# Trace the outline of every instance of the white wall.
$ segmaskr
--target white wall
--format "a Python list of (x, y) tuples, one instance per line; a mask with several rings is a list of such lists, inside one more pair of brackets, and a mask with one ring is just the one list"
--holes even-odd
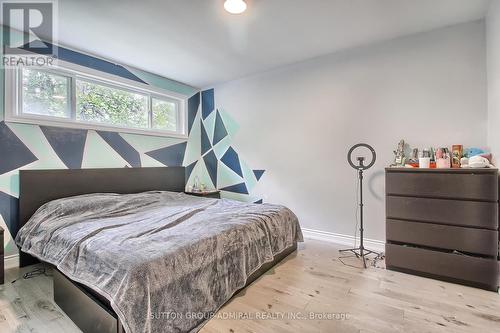
[(374, 146), (378, 154), (378, 162), (366, 175), (366, 238), (385, 240), (384, 167), (391, 163), (393, 156), (392, 151), (402, 137), (416, 147), (447, 146), (458, 143), (468, 146), (486, 146), (487, 134), (485, 31), (484, 21), (459, 25), (322, 57), (224, 84), (215, 87), (216, 104), (231, 114), (241, 126), (233, 144), (243, 159), (267, 170), (260, 184), (265, 201), (285, 204), (297, 213), (303, 227), (350, 235), (354, 235), (355, 207), (355, 171), (347, 166), (346, 155), (350, 146), (358, 142), (366, 142)]
[(486, 20), (487, 42), (487, 66), (488, 70), (487, 74), (488, 88), (488, 143), (494, 155), (497, 163), (500, 162), (500, 131), (500, 1), (492, 1), (490, 7)]

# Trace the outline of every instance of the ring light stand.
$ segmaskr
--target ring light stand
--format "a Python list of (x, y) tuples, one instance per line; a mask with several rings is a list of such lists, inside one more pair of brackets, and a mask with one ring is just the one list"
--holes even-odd
[[(363, 171), (368, 169), (373, 166), (376, 160), (376, 152), (369, 144), (359, 143), (350, 148), (347, 158), (350, 166), (357, 170), (358, 170), (359, 186), (359, 196), (360, 200), (359, 204), (360, 214), (360, 243), (359, 247), (347, 249), (339, 250), (339, 252), (352, 252), (356, 257), (362, 259), (364, 268), (367, 268), (365, 257), (368, 255), (373, 254), (380, 256), (380, 254), (374, 251), (369, 250), (364, 248), (363, 239), (364, 226), (363, 221)], [(364, 164), (365, 158), (361, 156), (356, 157), (357, 164), (353, 163), (352, 156), (355, 149), (362, 147), (367, 148), (371, 152), (372, 156), (370, 163), (367, 165)]]

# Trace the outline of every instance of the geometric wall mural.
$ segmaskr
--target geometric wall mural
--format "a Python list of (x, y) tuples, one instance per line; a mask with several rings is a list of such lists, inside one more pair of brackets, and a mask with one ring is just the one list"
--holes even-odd
[(207, 93), (198, 93), (188, 100), (188, 109), (192, 111), (190, 132), (188, 139), (151, 136), (135, 134), (44, 126), (0, 122), (0, 226), (9, 231), (6, 235), (6, 254), (12, 254), (18, 252), (11, 237), (17, 233), (13, 228), (18, 215), (19, 169), (63, 169), (129, 167), (185, 166), (187, 171), (187, 184), (192, 185), (196, 177), (209, 188), (221, 189), (222, 197), (241, 201), (261, 203), (261, 198), (251, 193), (264, 173), (263, 169), (251, 169), (232, 145), (233, 139), (238, 130), (238, 125), (225, 111), (215, 108), (215, 100), (205, 101), (205, 107), (214, 106), (213, 110), (205, 109), (205, 120), (203, 117), (201, 104), (204, 98), (214, 99), (214, 90)]
[[(60, 59), (77, 64), (175, 92), (189, 97), (187, 105), (188, 139), (94, 130), (78, 129), (15, 123), (7, 123), (3, 121), (3, 103), (0, 103), (0, 224), (5, 230), (5, 255), (18, 253), (12, 238), (17, 232), (14, 228), (18, 215), (19, 179), (19, 169), (72, 169), (89, 168), (185, 166), (187, 173), (187, 183), (193, 185), (195, 177), (209, 188), (216, 188), (222, 190), (222, 197), (249, 202), (262, 203), (261, 198), (253, 194), (258, 182), (264, 173), (262, 169), (251, 169), (231, 144), (239, 126), (224, 110), (216, 107), (215, 93), (213, 89), (198, 92), (193, 88), (141, 70), (123, 66), (64, 48), (59, 48)], [(0, 80), (4, 73), (0, 68)]]
[[(192, 148), (199, 139), (197, 147), (199, 154), (189, 154), (192, 156), (185, 160), (189, 166), (190, 175), (188, 179), (188, 185), (193, 185), (196, 178), (208, 188), (216, 188), (221, 190), (222, 197), (248, 202), (262, 203), (262, 198), (253, 195), (253, 190), (266, 170), (252, 169), (240, 157), (232, 143), (239, 128), (238, 124), (232, 119), (228, 113), (216, 106), (215, 93), (214, 89), (209, 89), (196, 94), (196, 98), (192, 98), (192, 128), (189, 138)], [(194, 113), (194, 103), (199, 103), (198, 110)], [(189, 141), (186, 155), (190, 152)]]
[[(184, 159), (200, 152), (191, 144), (191, 153), (186, 155), (187, 139), (170, 138), (103, 131), (99, 131), (13, 123), (3, 122), (4, 105), (0, 102), (0, 224), (5, 230), (5, 255), (18, 253), (11, 237), (17, 233), (13, 228), (18, 215), (19, 169), (68, 169), (91, 168), (176, 166), (184, 165)], [(145, 71), (122, 65), (58, 46), (59, 59), (75, 64), (159, 88), (175, 92), (184, 96), (191, 96), (199, 90), (194, 88)], [(200, 101), (188, 100), (188, 110), (197, 110)], [(3, 68), (0, 68), (0, 80), (4, 75)], [(0, 91), (0, 100), (4, 92)]]
[(0, 226), (9, 231), (6, 235), (6, 253), (11, 254), (17, 252), (11, 237), (18, 232), (12, 228), (18, 215), (17, 199), (19, 194), (19, 169), (64, 169), (126, 167), (179, 166), (184, 165), (184, 159), (187, 143), (186, 139), (177, 139), (102, 131), (70, 129), (64, 128), (11, 123), (0, 121)]

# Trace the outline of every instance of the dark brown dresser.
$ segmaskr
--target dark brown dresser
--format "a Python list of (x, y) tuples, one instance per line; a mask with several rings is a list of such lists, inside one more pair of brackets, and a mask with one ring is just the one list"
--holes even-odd
[(496, 291), (499, 284), (499, 191), (498, 169), (448, 169), (386, 168), (386, 265), (388, 269), (459, 283)]

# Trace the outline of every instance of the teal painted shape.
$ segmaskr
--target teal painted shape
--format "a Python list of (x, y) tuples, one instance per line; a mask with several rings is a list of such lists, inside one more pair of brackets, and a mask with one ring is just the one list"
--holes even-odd
[(19, 170), (14, 170), (10, 172), (0, 175), (0, 191), (12, 196), (19, 198)]
[(248, 166), (245, 161), (241, 160), (240, 159), (240, 163), (243, 175), (248, 191), (251, 192), (257, 184), (257, 180), (253, 172)]
[(182, 83), (148, 72), (138, 69), (126, 66), (126, 69), (142, 80), (155, 87), (170, 91), (181, 94), (185, 96), (191, 96), (197, 92), (199, 90), (183, 83)]
[(214, 131), (216, 118), (216, 113), (214, 112), (212, 112), (207, 118), (203, 120), (203, 123), (209, 139), (213, 146)]
[(202, 118), (205, 119), (207, 118), (209, 114), (213, 112), (215, 108), (215, 104), (214, 89), (207, 89), (209, 90), (202, 91), (202, 99), (201, 103), (202, 109)]
[(221, 159), (225, 152), (227, 151), (231, 144), (232, 140), (232, 138), (228, 136), (225, 137), (225, 138), (220, 141), (220, 142), (213, 146), (214, 153), (215, 153), (218, 159)]
[(18, 208), (19, 202), (18, 198), (14, 197), (0, 191), (0, 215), (2, 216), (5, 223), (12, 236), (16, 236), (19, 229), (18, 218)]
[(16, 135), (39, 160), (23, 168), (36, 169), (67, 169), (66, 165), (61, 160), (54, 150), (41, 130), (39, 126), (29, 124), (9, 123), (9, 126)]
[(106, 131), (97, 131), (98, 134), (123, 158), (133, 167), (141, 167), (141, 161), (139, 152), (126, 141), (119, 133)]
[(55, 152), (68, 168), (73, 169), (77, 169), (81, 168), (85, 143), (87, 135), (87, 130), (63, 128), (47, 126), (40, 126), (40, 128), (47, 139), (52, 148)]
[(212, 147), (207, 133), (202, 120), (201, 121), (201, 155), (203, 155), (211, 149)]
[(186, 184), (190, 177), (192, 172), (194, 169), (198, 161), (196, 161), (191, 164), (187, 166), (186, 166), (185, 170), (186, 174)]
[(242, 177), (243, 177), (243, 175), (238, 155), (235, 150), (231, 147), (228, 148), (228, 149), (222, 157), (221, 160), (222, 164), (223, 163), (235, 172)]
[(204, 161), (201, 157), (196, 164), (187, 182), (187, 187), (192, 186), (194, 185), (196, 177), (198, 178), (199, 184), (203, 184), (209, 189), (215, 189), (215, 184), (213, 184), (210, 176), (207, 169)]
[(82, 168), (110, 168), (131, 167), (128, 163), (93, 130), (89, 130), (87, 134), (87, 138), (84, 150), (82, 165)]
[(183, 165), (188, 165), (194, 162), (200, 158), (201, 154), (201, 128), (200, 113), (198, 113), (193, 124), (188, 140)]
[(32, 163), (38, 160), (37, 158), (24, 144), (7, 125), (5, 122), (0, 122), (0, 174), (6, 173)]
[(218, 143), (228, 135), (228, 134), (221, 116), (218, 110), (217, 109), (216, 116), (215, 124), (214, 128), (213, 145), (217, 144)]
[(240, 127), (238, 123), (224, 110), (223, 109), (219, 109), (220, 114), (223, 121), (226, 129), (228, 133), (228, 135), (233, 136), (237, 133)]
[(156, 136), (142, 135), (138, 134), (120, 133), (120, 136), (126, 141), (135, 149), (139, 152), (143, 153), (154, 150), (177, 144), (187, 141), (185, 140), (187, 139)]
[(166, 166), (181, 166), (184, 160), (184, 156), (187, 144), (187, 142), (183, 142), (175, 145), (170, 146), (149, 152), (145, 154), (157, 160), (162, 163)]
[(208, 172), (212, 181), (213, 184), (217, 184), (217, 175), (218, 161), (213, 151), (208, 152), (203, 158), (204, 161)]
[(141, 162), (141, 166), (144, 167), (164, 167), (164, 165), (160, 162), (149, 156), (145, 154), (140, 154)]
[(222, 191), (221, 194), (221, 198), (229, 199), (243, 202), (252, 203), (258, 199), (259, 198), (256, 198), (246, 194), (242, 194), (233, 192)]
[(199, 92), (191, 96), (188, 100), (188, 134), (190, 134), (193, 125), (196, 117), (198, 113), (200, 104), (200, 94)]
[(219, 189), (222, 191), (232, 192), (242, 194), (249, 194), (246, 186), (245, 183), (242, 183), (233, 185), (223, 188)]
[(244, 182), (244, 179), (242, 178), (232, 170), (228, 167), (222, 163), (219, 162), (217, 172), (218, 172), (217, 179), (217, 188), (222, 188), (240, 183)]

